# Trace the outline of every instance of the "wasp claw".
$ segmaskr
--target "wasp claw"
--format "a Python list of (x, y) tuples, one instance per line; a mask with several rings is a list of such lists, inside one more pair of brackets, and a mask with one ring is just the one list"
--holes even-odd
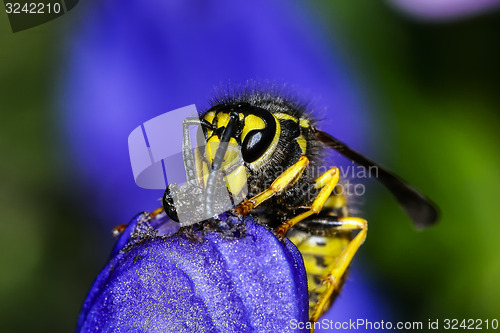
[(236, 213), (240, 216), (244, 216), (248, 214), (255, 205), (255, 202), (252, 200), (245, 199), (245, 201), (244, 201), (238, 205), (235, 209)]
[(120, 224), (112, 229), (112, 234), (114, 238), (118, 238), (124, 231), (128, 225), (126, 224)]
[(282, 241), (284, 241), (286, 237), (285, 236), (285, 231), (281, 230), (283, 229), (278, 228), (275, 230), (275, 234), (278, 239)]

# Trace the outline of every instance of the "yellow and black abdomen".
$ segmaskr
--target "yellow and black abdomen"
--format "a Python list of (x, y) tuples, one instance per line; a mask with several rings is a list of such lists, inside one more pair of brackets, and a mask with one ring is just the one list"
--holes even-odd
[[(326, 290), (327, 287), (322, 284), (323, 279), (328, 277), (335, 265), (336, 261), (349, 242), (353, 239), (351, 232), (345, 232), (329, 230), (327, 222), (324, 224), (320, 222), (320, 218), (316, 217), (314, 225), (310, 222), (300, 224), (287, 233), (287, 238), (294, 243), (302, 255), (304, 262), (307, 276), (309, 300), (309, 316), (311, 317), (316, 307), (321, 296)], [(326, 312), (330, 307), (338, 294), (338, 291), (330, 297), (326, 306), (321, 309), (320, 316)]]

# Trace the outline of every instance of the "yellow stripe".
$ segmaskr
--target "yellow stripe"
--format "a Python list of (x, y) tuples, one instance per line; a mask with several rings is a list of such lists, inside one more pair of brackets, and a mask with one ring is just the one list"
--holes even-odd
[(305, 128), (309, 128), (310, 127), (310, 123), (308, 119), (302, 118), (301, 118), (299, 123), (301, 127)]
[(300, 147), (302, 152), (302, 155), (305, 155), (306, 153), (307, 146), (307, 142), (302, 134), (296, 140)]
[(206, 114), (205, 115), (203, 118), (210, 123), (212, 123), (215, 116), (215, 111), (211, 111)]
[(224, 113), (221, 112), (217, 113), (217, 128), (225, 127), (229, 123), (230, 117), (229, 113)]
[(268, 148), (263, 155), (253, 162), (249, 164), (250, 168), (254, 170), (258, 169), (268, 160), (275, 150), (277, 146), (281, 133), (281, 128), (280, 123), (274, 114), (273, 115), (274, 120), (275, 118), (276, 126), (276, 132), (272, 142)]
[(324, 205), (325, 209), (326, 208), (340, 209), (346, 205), (346, 197), (345, 199), (344, 195), (331, 195), (327, 200)]
[[(347, 245), (349, 243), (349, 239), (338, 237), (316, 236), (310, 236), (306, 241), (302, 242), (298, 248), (303, 255), (308, 254), (320, 256), (336, 256), (340, 254)], [(317, 244), (318, 242), (326, 244), (323, 246), (318, 246)]]
[[(203, 119), (212, 124), (215, 116), (215, 111), (209, 111), (203, 118)], [(212, 135), (213, 131), (209, 129), (207, 129), (207, 138), (210, 138)]]
[(290, 120), (296, 123), (298, 122), (297, 118), (294, 117), (288, 114), (284, 113), (273, 113), (273, 115), (277, 118), (281, 120)]
[(246, 136), (250, 131), (255, 130), (264, 129), (265, 127), (265, 123), (260, 117), (253, 115), (250, 114), (246, 116), (241, 136), (241, 142), (243, 142)]
[(248, 172), (246, 166), (242, 165), (238, 167), (224, 178), (226, 185), (228, 188), (230, 193), (234, 195), (238, 195), (247, 183), (248, 176)]

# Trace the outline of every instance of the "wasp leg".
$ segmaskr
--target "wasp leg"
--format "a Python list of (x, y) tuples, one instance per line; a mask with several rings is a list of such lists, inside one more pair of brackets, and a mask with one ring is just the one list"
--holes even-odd
[(112, 230), (112, 234), (114, 238), (118, 238), (124, 231), (128, 225), (129, 224), (122, 224), (115, 226)]
[(315, 189), (321, 189), (319, 193), (309, 208), (309, 210), (305, 212), (300, 214), (293, 218), (288, 220), (281, 225), (275, 230), (277, 235), (282, 238), (288, 230), (299, 222), (314, 214), (318, 214), (322, 210), (325, 203), (330, 197), (339, 179), (339, 168), (333, 167), (326, 172), (315, 180)]
[(235, 208), (236, 212), (242, 215), (246, 215), (252, 209), (256, 207), (266, 200), (283, 191), (288, 187), (296, 183), (309, 163), (308, 157), (301, 156), (299, 160), (282, 173), (281, 175), (276, 178), (268, 189), (258, 194), (250, 199), (246, 200), (241, 203)]
[(163, 212), (164, 210), (164, 208), (163, 207), (159, 207), (149, 214), (150, 217), (152, 218), (157, 217), (155, 216)]
[(349, 211), (347, 205), (347, 200), (344, 194), (340, 192), (338, 194), (334, 192), (327, 200), (323, 208), (323, 210), (327, 209), (327, 210), (332, 213), (326, 213), (333, 216), (347, 216), (349, 215)]
[(310, 322), (316, 322), (323, 313), (325, 308), (328, 306), (333, 294), (339, 292), (340, 290), (343, 278), (355, 254), (366, 239), (367, 231), (367, 223), (364, 219), (352, 217), (337, 217), (338, 223), (333, 229), (340, 232), (350, 232), (360, 230), (357, 234), (346, 246), (338, 257), (330, 270), (316, 291), (316, 293), (322, 293), (310, 318)]

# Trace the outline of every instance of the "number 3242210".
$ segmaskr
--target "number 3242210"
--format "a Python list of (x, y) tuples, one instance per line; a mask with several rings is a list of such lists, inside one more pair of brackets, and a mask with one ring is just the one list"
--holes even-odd
[(6, 14), (22, 14), (20, 13), (29, 14), (56, 14), (61, 12), (61, 5), (59, 2), (49, 3), (16, 3), (12, 3), (8, 2), (5, 3), (6, 9)]
[(463, 319), (461, 322), (457, 319), (445, 319), (443, 329), (465, 329), (469, 330), (476, 329), (498, 329), (499, 326), (498, 319), (488, 320), (489, 319), (484, 320), (480, 319)]

